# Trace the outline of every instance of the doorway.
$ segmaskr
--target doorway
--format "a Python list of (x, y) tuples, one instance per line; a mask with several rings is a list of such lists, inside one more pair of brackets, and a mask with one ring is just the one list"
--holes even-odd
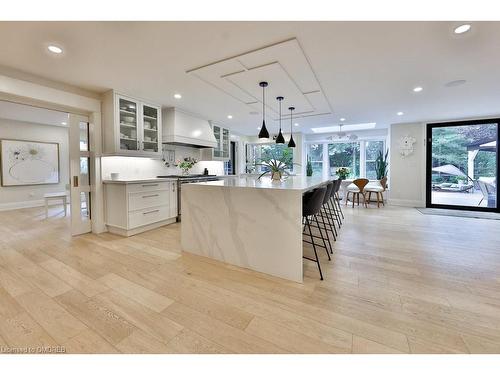
[(3, 151), (0, 156), (0, 211), (6, 211), (3, 215), (10, 215), (13, 221), (17, 218), (25, 223), (40, 224), (40, 228), (58, 228), (74, 235), (90, 232), (92, 228), (91, 215), (91, 185), (92, 167), (95, 162), (91, 148), (91, 135), (89, 120), (86, 116), (75, 115), (67, 112), (12, 101), (0, 100), (0, 147)]
[(499, 170), (499, 160), (498, 147), (500, 119), (483, 119), (479, 120), (427, 124), (427, 162), (426, 207), (484, 211), (499, 211), (497, 181)]

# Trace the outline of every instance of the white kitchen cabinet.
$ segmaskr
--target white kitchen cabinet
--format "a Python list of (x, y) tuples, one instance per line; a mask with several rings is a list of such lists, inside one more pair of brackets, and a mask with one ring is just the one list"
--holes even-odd
[(165, 225), (176, 222), (177, 216), (177, 180), (171, 181), (143, 181), (135, 182), (105, 181), (105, 212), (106, 224), (109, 232), (125, 236), (130, 236)]
[(217, 142), (217, 146), (213, 148), (209, 148), (201, 149), (201, 159), (206, 161), (211, 160), (228, 161), (230, 157), (230, 130), (214, 124), (211, 124), (215, 139)]
[(157, 157), (161, 157), (161, 133), (162, 129), (161, 118), (161, 107), (135, 98), (120, 94), (112, 90), (108, 92), (104, 95), (103, 106), (103, 126), (104, 154), (111, 155)]

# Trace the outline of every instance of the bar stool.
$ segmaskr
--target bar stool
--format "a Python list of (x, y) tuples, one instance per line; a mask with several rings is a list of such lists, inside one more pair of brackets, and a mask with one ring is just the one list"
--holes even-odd
[(344, 217), (340, 202), (340, 197), (339, 193), (341, 186), (342, 180), (338, 179), (337, 179), (333, 181), (335, 182), (333, 196), (333, 203), (337, 213), (338, 217), (339, 226), (343, 225), (342, 224), (342, 220), (345, 218)]
[[(303, 239), (303, 241), (312, 245), (315, 256), (315, 259), (309, 257), (303, 256), (303, 258), (317, 263), (321, 280), (323, 280), (322, 272), (316, 248), (318, 246), (324, 248), (330, 261), (331, 259), (321, 227), (317, 218), (317, 216), (320, 212), (327, 189), (326, 187), (322, 187), (316, 189), (311, 192), (308, 192), (303, 195), (302, 213), (304, 226), (303, 233), (310, 237), (310, 241)], [(313, 235), (311, 227), (311, 221), (315, 222), (319, 232), (320, 236)], [(321, 238), (324, 245), (322, 245), (315, 242), (315, 238)], [(308, 234), (304, 231), (308, 228)]]
[(326, 185), (326, 191), (319, 214), (319, 216), (321, 219), (321, 224), (323, 224), (323, 228), (326, 233), (326, 237), (329, 247), (330, 251), (333, 255), (333, 248), (330, 239), (329, 233), (331, 233), (335, 242), (336, 240), (337, 232), (335, 227), (334, 222), (331, 216), (331, 208), (329, 202), (335, 183), (331, 182)]

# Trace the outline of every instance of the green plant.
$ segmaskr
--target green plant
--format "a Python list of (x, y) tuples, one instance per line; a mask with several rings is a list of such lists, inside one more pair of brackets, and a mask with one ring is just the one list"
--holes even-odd
[(350, 173), (350, 169), (346, 167), (340, 167), (336, 169), (336, 174), (339, 178), (339, 179), (343, 180), (347, 179), (348, 176), (349, 178)]
[(387, 162), (389, 150), (387, 148), (385, 155), (380, 150), (379, 152), (375, 162), (375, 167), (377, 179), (379, 180), (387, 176), (388, 168), (388, 162)]
[(284, 175), (289, 175), (289, 172), (286, 170), (293, 167), (293, 165), (299, 165), (299, 164), (291, 162), (291, 156), (289, 152), (276, 152), (273, 150), (269, 150), (269, 154), (264, 158), (260, 159), (260, 162), (255, 164), (255, 166), (260, 166), (266, 169), (258, 178), (259, 179), (266, 174), (270, 174), (273, 178), (277, 176), (280, 179)]
[(306, 171), (306, 175), (308, 176), (312, 176), (313, 175), (313, 171), (312, 164), (309, 157), (307, 159)]
[(184, 173), (188, 173), (191, 168), (198, 162), (197, 159), (190, 157), (186, 157), (182, 160), (177, 160), (177, 164), (176, 164)]

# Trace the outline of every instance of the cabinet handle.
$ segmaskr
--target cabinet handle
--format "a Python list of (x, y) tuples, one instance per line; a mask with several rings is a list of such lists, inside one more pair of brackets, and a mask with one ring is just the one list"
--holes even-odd
[(142, 184), (142, 187), (149, 187), (158, 186), (158, 184)]
[(147, 195), (141, 197), (143, 198), (147, 198), (160, 196), (159, 195), (159, 194), (155, 194), (151, 195)]
[(175, 183), (176, 185), (175, 181), (173, 184), (172, 182), (172, 191), (175, 192)]
[(145, 212), (142, 214), (145, 215), (158, 212), (160, 211), (158, 209), (156, 210)]

